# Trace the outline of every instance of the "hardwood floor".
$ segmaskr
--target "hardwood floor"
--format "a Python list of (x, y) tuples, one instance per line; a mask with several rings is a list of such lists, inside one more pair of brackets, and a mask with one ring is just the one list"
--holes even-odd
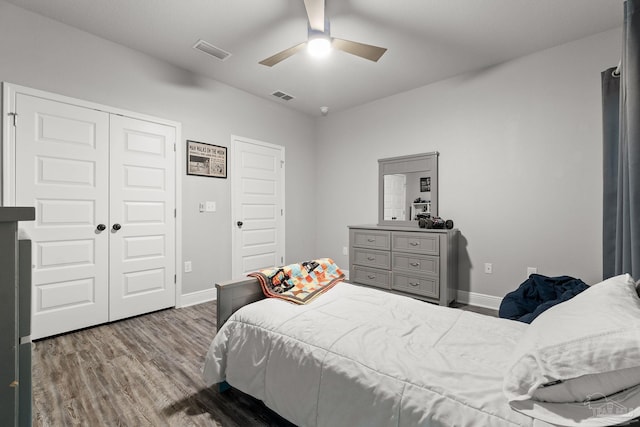
[(451, 305), (452, 308), (458, 308), (466, 311), (470, 311), (494, 317), (498, 317), (498, 310), (487, 308), (468, 305), (456, 302)]
[[(233, 389), (220, 393), (205, 386), (200, 374), (204, 356), (215, 333), (215, 301), (181, 309), (171, 309), (37, 341), (33, 355), (33, 376), (34, 426), (124, 426), (129, 427), (154, 426), (222, 426), (226, 427), (267, 426), (294, 426), (265, 407), (260, 401)], [(458, 305), (462, 309), (484, 312), (473, 307)]]
[(200, 375), (205, 353), (215, 333), (215, 302), (179, 309), (171, 309), (55, 337), (36, 342), (33, 357), (33, 400), (34, 426), (129, 426), (133, 427), (148, 426), (293, 426), (258, 401), (234, 389), (221, 393), (206, 387)]

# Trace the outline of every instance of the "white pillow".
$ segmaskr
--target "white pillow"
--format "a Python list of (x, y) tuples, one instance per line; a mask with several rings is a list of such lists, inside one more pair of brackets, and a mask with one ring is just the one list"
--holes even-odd
[[(569, 406), (593, 409), (587, 401), (606, 396), (613, 400), (613, 394), (626, 390), (623, 394), (625, 406), (616, 420), (625, 421), (640, 415), (640, 302), (633, 279), (628, 275), (621, 275), (594, 285), (568, 301), (557, 305), (544, 312), (533, 321), (516, 347), (512, 363), (505, 376), (503, 387), (505, 395), (514, 408), (532, 415), (533, 408), (544, 408), (544, 420), (562, 425), (604, 425), (608, 424), (582, 424), (572, 421), (562, 424), (553, 416), (555, 407), (558, 413), (564, 411), (559, 405), (577, 402)], [(583, 411), (586, 417), (590, 411)]]

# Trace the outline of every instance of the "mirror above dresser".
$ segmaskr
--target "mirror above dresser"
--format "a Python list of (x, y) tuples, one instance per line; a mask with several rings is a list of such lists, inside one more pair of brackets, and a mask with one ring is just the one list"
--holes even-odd
[(378, 225), (417, 226), (420, 215), (438, 216), (438, 152), (428, 153), (382, 159), (378, 160), (379, 168), (379, 174)]

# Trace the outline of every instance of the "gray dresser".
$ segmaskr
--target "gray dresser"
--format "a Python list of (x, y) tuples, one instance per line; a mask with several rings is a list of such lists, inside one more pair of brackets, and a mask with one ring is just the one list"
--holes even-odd
[(35, 217), (35, 210), (31, 207), (0, 207), (0, 280), (0, 417), (2, 426), (32, 426), (31, 389), (31, 344), (30, 337), (31, 277), (31, 240), (18, 240), (18, 221), (32, 221)]
[(458, 229), (447, 230), (423, 229), (417, 227), (364, 225), (362, 226), (349, 226), (349, 281), (361, 285), (379, 288), (395, 293), (448, 306), (456, 297), (457, 277)]

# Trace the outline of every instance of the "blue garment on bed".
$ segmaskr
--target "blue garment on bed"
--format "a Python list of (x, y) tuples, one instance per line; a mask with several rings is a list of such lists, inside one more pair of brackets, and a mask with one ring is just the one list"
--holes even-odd
[(499, 310), (499, 317), (519, 321), (526, 323), (530, 323), (539, 315), (546, 310), (555, 305), (568, 300), (590, 287), (581, 280), (569, 276), (549, 277), (537, 274), (532, 274), (516, 290), (509, 293), (503, 298)]

